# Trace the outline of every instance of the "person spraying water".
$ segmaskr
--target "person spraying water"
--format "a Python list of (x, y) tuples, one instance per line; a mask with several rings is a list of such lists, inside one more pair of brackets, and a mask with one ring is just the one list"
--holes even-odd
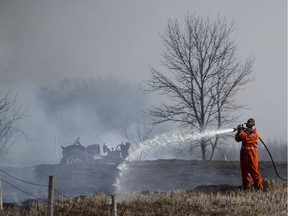
[[(242, 145), (240, 153), (240, 163), (242, 178), (242, 182), (244, 190), (250, 188), (250, 183), (253, 178), (255, 188), (258, 190), (263, 190), (262, 179), (259, 169), (258, 162), (258, 154), (257, 152), (258, 138), (264, 146), (268, 153), (271, 159), (275, 172), (279, 179), (284, 180), (282, 181), (287, 181), (287, 179), (280, 176), (277, 170), (272, 156), (268, 148), (264, 142), (259, 135), (257, 130), (255, 126), (255, 121), (252, 117), (246, 122), (248, 123), (241, 124), (234, 128), (234, 132), (237, 131), (235, 135), (235, 140), (238, 142), (242, 142)], [(244, 124), (247, 124), (245, 129)]]
[(255, 126), (255, 121), (253, 118), (249, 118), (245, 124), (246, 124), (246, 128), (245, 129), (243, 125), (238, 125), (236, 129), (237, 131), (236, 135), (235, 133), (235, 138), (236, 142), (242, 142), (242, 144), (240, 154), (240, 164), (242, 179), (242, 185), (244, 188), (244, 190), (250, 189), (251, 185), (252, 178), (254, 182), (254, 186), (256, 190), (263, 190), (262, 177), (260, 173), (259, 167), (258, 164), (258, 155), (257, 150), (258, 140), (259, 136), (258, 131)]

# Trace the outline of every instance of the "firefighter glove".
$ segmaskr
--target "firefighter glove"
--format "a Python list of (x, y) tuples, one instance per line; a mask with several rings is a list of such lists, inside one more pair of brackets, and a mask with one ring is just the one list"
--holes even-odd
[(240, 130), (244, 130), (244, 128), (243, 124), (241, 124), (237, 126), (238, 133)]

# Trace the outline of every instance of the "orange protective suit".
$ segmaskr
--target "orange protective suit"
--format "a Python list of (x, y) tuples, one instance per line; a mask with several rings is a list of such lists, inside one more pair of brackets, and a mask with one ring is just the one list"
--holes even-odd
[(246, 130), (241, 130), (236, 133), (235, 138), (236, 142), (241, 142), (242, 140), (242, 145), (240, 153), (240, 163), (242, 178), (242, 182), (244, 189), (249, 188), (250, 188), (250, 185), (252, 178), (254, 182), (254, 186), (258, 189), (259, 189), (263, 190), (262, 179), (259, 169), (258, 164), (258, 152), (257, 154), (258, 137), (259, 137), (257, 129), (254, 126), (253, 129), (249, 128), (244, 129)]

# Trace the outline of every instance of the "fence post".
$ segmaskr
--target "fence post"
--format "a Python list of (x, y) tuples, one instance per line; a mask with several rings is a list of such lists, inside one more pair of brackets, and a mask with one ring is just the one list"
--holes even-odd
[(54, 196), (54, 176), (49, 176), (48, 197), (48, 203), (47, 212), (47, 216), (53, 216), (53, 212)]
[(116, 200), (115, 195), (111, 195), (112, 200), (111, 215), (113, 216), (117, 216), (117, 204)]
[(0, 176), (0, 210), (3, 210), (3, 205), (2, 192), (2, 180)]

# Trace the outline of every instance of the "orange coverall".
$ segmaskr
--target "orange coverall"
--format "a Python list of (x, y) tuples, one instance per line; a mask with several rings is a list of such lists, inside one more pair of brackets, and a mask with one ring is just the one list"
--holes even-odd
[(258, 136), (259, 138), (258, 132), (256, 128), (252, 129), (252, 132), (248, 132), (249, 128), (246, 128), (248, 129), (238, 131), (235, 136), (235, 140), (238, 142), (242, 141), (242, 145), (240, 153), (240, 163), (242, 178), (242, 183), (244, 187), (245, 188), (249, 188), (250, 186), (251, 179), (253, 179), (255, 187), (262, 190), (263, 189), (262, 180), (258, 165), (258, 152), (257, 154)]

